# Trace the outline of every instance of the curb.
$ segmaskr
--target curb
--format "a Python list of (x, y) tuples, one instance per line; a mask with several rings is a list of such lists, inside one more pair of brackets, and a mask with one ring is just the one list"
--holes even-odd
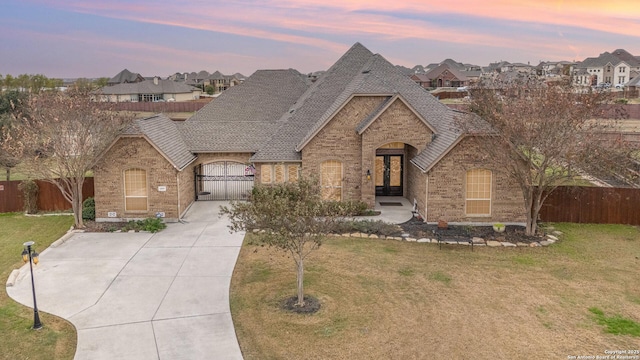
[(20, 272), (18, 269), (13, 269), (8, 278), (6, 283), (6, 287), (12, 287), (15, 283)]
[(57, 240), (52, 243), (51, 243), (49, 247), (54, 248), (59, 246), (66, 242), (67, 240), (77, 233), (85, 232), (82, 230), (76, 230), (70, 229), (69, 231)]

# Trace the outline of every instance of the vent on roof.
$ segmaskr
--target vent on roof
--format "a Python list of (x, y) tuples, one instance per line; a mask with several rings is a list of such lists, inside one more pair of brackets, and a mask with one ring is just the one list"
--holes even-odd
[(363, 69), (362, 74), (367, 74), (371, 71), (369, 70), (364, 70)]
[(292, 109), (288, 112), (291, 114), (296, 110)]

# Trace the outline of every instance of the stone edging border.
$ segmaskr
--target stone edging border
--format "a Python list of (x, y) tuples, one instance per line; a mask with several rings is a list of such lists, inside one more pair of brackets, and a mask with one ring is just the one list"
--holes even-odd
[[(500, 241), (488, 240), (478, 237), (472, 237), (473, 246), (504, 247), (545, 247), (553, 244), (560, 240), (560, 237), (564, 234), (560, 231), (554, 230), (551, 233), (546, 235), (543, 240), (530, 243), (519, 242), (515, 243), (506, 241)], [(327, 236), (340, 237), (377, 239), (403, 241), (422, 243), (438, 243), (438, 239), (422, 238), (413, 237), (409, 234), (403, 234), (400, 236), (389, 236), (373, 234), (361, 233), (356, 232), (354, 233), (330, 234)], [(448, 241), (444, 239), (443, 243), (447, 244), (470, 245), (469, 242)], [(266, 230), (254, 229), (252, 233), (262, 233)]]

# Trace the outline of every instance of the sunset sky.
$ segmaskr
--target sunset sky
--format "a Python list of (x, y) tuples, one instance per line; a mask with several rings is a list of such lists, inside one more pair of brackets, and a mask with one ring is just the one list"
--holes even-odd
[(50, 77), (111, 77), (125, 68), (146, 76), (167, 76), (176, 72), (218, 70), (226, 74), (240, 72), (248, 76), (258, 69), (294, 68), (304, 73), (327, 68), (356, 41), (394, 63), (410, 67), (417, 64), (425, 65), (451, 58), (461, 62), (483, 65), (500, 60), (537, 64), (542, 60), (580, 60), (622, 47), (635, 55), (640, 55), (640, 2), (636, 0), (597, 1), (593, 0), (395, 0), (260, 0), (252, 1), (188, 0), (161, 1), (143, 0), (0, 0), (0, 74), (40, 73)]

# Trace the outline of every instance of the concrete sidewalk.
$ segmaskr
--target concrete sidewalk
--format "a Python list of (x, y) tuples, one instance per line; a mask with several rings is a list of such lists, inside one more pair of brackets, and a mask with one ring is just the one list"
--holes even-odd
[[(78, 332), (78, 346), (75, 359), (242, 359), (231, 317), (229, 305), (229, 291), (231, 276), (245, 234), (229, 232), (227, 218), (218, 218), (218, 208), (225, 202), (195, 202), (185, 218), (186, 223), (169, 224), (167, 229), (155, 234), (145, 233), (78, 233), (58, 247), (44, 250), (34, 273), (39, 310), (63, 317), (74, 324)], [(6, 289), (10, 297), (28, 306), (33, 306), (28, 266), (23, 266), (15, 285)]]

